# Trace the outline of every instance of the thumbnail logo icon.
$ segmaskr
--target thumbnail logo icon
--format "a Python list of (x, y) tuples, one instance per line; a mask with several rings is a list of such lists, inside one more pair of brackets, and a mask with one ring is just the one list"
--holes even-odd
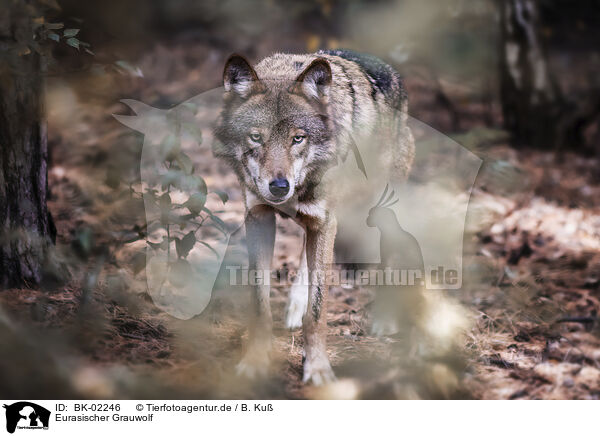
[(22, 401), (7, 405), (2, 405), (6, 410), (6, 429), (10, 434), (14, 433), (16, 429), (48, 429), (50, 416), (51, 412), (43, 407), (31, 402)]

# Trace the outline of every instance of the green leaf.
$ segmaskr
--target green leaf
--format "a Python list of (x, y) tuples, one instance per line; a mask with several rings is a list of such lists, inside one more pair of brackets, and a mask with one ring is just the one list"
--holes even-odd
[(167, 190), (171, 186), (176, 187), (180, 187), (180, 183), (181, 175), (180, 171), (171, 169), (167, 171), (167, 173), (161, 176), (161, 186), (163, 190)]
[(191, 122), (183, 122), (182, 121), (181, 126), (184, 131), (188, 132), (191, 137), (199, 144), (201, 144), (202, 140), (202, 130), (200, 126), (195, 123)]
[(191, 175), (193, 170), (193, 164), (190, 158), (185, 153), (181, 152), (180, 152), (177, 157), (176, 159), (178, 164), (186, 175)]
[(217, 190), (212, 192), (214, 193), (219, 196), (219, 197), (223, 203), (224, 204), (226, 204), (229, 199), (228, 195), (226, 192)]
[(192, 194), (184, 204), (185, 207), (191, 212), (196, 215), (200, 214), (203, 208), (206, 201), (206, 195), (200, 192), (195, 192), (197, 193)]
[(69, 38), (69, 37), (73, 37), (78, 34), (80, 29), (68, 28), (70, 29), (65, 29), (63, 33), (63, 36)]
[(79, 40), (75, 38), (68, 38), (66, 41), (67, 44), (79, 50)]
[(180, 150), (180, 143), (177, 137), (173, 134), (168, 134), (162, 141), (160, 145), (160, 149), (161, 153), (165, 160), (172, 161), (176, 159), (178, 154)]
[(197, 183), (197, 188), (195, 188), (206, 196), (208, 193), (208, 191), (206, 183), (204, 179), (200, 176), (194, 176), (194, 180), (195, 179)]
[(206, 195), (200, 192), (194, 192), (183, 205), (189, 209), (189, 211), (196, 215), (199, 215), (206, 202)]
[(188, 192), (200, 192), (206, 196), (208, 192), (206, 183), (202, 177), (194, 174), (188, 175), (183, 175), (180, 180), (180, 184), (179, 188)]
[(181, 239), (176, 239), (176, 249), (178, 256), (182, 258), (186, 258), (191, 250), (194, 246), (196, 242), (196, 238), (194, 232), (190, 231)]
[(51, 31), (49, 31), (47, 35), (49, 39), (53, 40), (57, 42), (61, 41), (60, 40), (60, 36), (56, 33)]

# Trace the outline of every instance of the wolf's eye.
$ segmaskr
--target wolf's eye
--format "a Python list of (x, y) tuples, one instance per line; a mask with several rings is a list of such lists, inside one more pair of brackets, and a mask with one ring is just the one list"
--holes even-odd
[(248, 135), (251, 141), (258, 144), (262, 143), (262, 137), (260, 134), (256, 133), (252, 133)]
[(305, 138), (305, 136), (303, 135), (297, 135), (293, 137), (293, 144), (299, 144), (303, 142)]

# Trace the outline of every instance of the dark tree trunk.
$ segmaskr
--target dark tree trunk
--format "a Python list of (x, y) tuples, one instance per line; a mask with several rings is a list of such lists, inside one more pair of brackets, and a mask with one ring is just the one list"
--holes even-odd
[(53, 225), (47, 209), (47, 149), (46, 128), (43, 119), (43, 85), (40, 55), (32, 51), (27, 54), (6, 48), (13, 41), (18, 41), (17, 32), (23, 32), (30, 22), (21, 9), (14, 6), (17, 2), (9, 2), (8, 19), (0, 19), (0, 40), (7, 45), (0, 46), (0, 287), (36, 286), (42, 279), (46, 251), (53, 238)]
[(600, 98), (594, 94), (584, 103), (570, 101), (563, 95), (550, 70), (542, 45), (540, 34), (540, 17), (539, 0), (498, 0), (499, 4), (501, 22), (500, 71), (502, 107), (505, 127), (511, 132), (516, 143), (539, 148), (552, 149), (581, 147), (585, 145), (583, 131), (597, 117), (600, 110)]
[(505, 127), (513, 134), (516, 141), (536, 147), (550, 147), (554, 145), (555, 133), (552, 129), (559, 117), (558, 92), (551, 81), (545, 57), (543, 53), (538, 32), (539, 24), (539, 15), (536, 0), (500, 0), (501, 18), (501, 54), (500, 58), (502, 107)]

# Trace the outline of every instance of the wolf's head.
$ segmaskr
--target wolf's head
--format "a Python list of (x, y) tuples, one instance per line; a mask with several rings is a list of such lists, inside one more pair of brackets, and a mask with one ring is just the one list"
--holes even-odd
[(224, 108), (215, 131), (218, 142), (214, 147), (215, 155), (228, 159), (232, 164), (239, 178), (246, 187), (270, 204), (283, 204), (299, 192), (311, 174), (324, 167), (324, 161), (330, 161), (334, 156), (332, 141), (333, 124), (327, 110), (332, 74), (328, 61), (323, 58), (316, 58), (300, 71), (295, 71), (293, 64), (287, 71), (269, 72), (257, 68), (258, 72), (240, 55), (232, 55), (225, 65), (223, 77), (225, 93)]

